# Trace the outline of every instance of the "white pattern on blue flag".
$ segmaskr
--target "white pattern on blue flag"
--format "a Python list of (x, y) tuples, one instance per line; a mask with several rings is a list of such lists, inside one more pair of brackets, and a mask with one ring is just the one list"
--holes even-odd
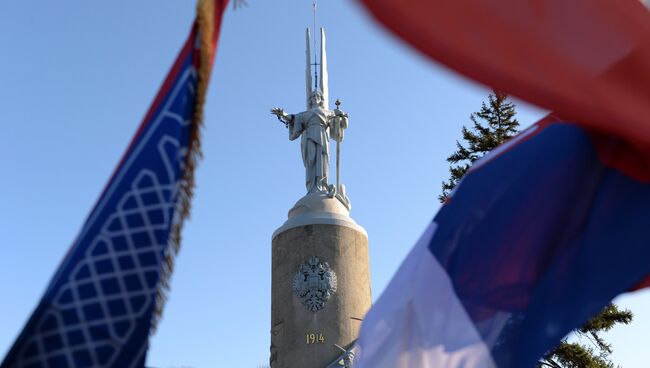
[[(85, 225), (71, 253), (64, 262), (39, 306), (3, 366), (36, 368), (55, 367), (131, 367), (142, 366), (148, 343), (147, 338), (165, 251), (174, 219), (180, 180), (182, 179), (197, 79), (195, 70), (187, 57), (185, 65), (159, 111), (144, 130)], [(126, 365), (121, 357), (125, 350), (130, 350)], [(128, 190), (121, 193), (118, 188), (126, 186)], [(93, 234), (93, 228), (101, 229)]]

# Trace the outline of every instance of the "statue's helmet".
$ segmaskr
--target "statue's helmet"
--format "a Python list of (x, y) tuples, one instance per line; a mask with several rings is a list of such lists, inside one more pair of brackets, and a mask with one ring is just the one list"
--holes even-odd
[(323, 94), (320, 90), (316, 89), (311, 93), (309, 100), (309, 107), (312, 108), (317, 107), (324, 108), (324, 98)]

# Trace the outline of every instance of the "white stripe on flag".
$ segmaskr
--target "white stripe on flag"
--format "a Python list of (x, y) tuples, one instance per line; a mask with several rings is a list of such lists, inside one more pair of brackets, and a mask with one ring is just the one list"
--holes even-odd
[(405, 368), (409, 367), (428, 368), (491, 368), (495, 367), (489, 351), (457, 297), (447, 274), (428, 249), (429, 244), (437, 226), (433, 222), (423, 234), (401, 266), (381, 296), (365, 317), (358, 342), (359, 354), (355, 368)]

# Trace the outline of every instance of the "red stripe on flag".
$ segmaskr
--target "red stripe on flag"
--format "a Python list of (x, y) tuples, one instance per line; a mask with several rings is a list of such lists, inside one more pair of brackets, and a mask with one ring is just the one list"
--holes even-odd
[[(99, 200), (104, 196), (124, 162), (133, 148), (134, 144), (138, 139), (151, 119), (151, 118), (162, 102), (165, 96), (169, 91), (178, 75), (188, 54), (194, 50), (198, 29), (198, 25), (195, 19), (188, 37), (166, 77), (154, 100), (148, 110), (128, 146), (103, 189), (97, 201), (90, 212), (88, 219), (96, 209), (99, 204)], [(216, 48), (222, 20), (229, 0), (215, 0), (214, 16), (215, 24), (213, 38), (212, 61), (216, 54)], [(198, 59), (192, 61), (194, 66), (198, 68)]]
[(631, 290), (629, 291), (635, 291), (643, 288), (650, 287), (650, 276), (649, 276), (643, 280), (638, 284)]
[(600, 159), (605, 166), (619, 171), (629, 177), (637, 181), (650, 184), (650, 156), (630, 145), (625, 144), (622, 140), (602, 134), (591, 132), (592, 142)]
[(131, 140), (126, 150), (122, 156), (100, 196), (100, 199), (109, 187), (115, 176), (133, 148), (134, 145), (147, 125), (151, 122), (151, 118), (160, 105), (172, 86), (178, 75), (188, 54), (192, 51), (197, 27), (195, 22), (188, 38), (180, 52), (174, 64), (166, 77), (153, 102), (150, 106), (145, 116)]
[(650, 156), (650, 36), (650, 12), (637, 0), (452, 0), (361, 0), (381, 23), (423, 53), (467, 76), (492, 87), (554, 111), (570, 121), (579, 122), (587, 128), (625, 139), (643, 153)]

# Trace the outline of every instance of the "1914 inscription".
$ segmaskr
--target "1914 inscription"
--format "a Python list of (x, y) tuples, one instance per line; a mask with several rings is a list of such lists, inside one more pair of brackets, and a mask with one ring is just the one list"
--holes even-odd
[(325, 342), (325, 338), (323, 334), (324, 333), (318, 332), (316, 333), (307, 333), (306, 336), (306, 344), (310, 345), (313, 344), (324, 344)]

